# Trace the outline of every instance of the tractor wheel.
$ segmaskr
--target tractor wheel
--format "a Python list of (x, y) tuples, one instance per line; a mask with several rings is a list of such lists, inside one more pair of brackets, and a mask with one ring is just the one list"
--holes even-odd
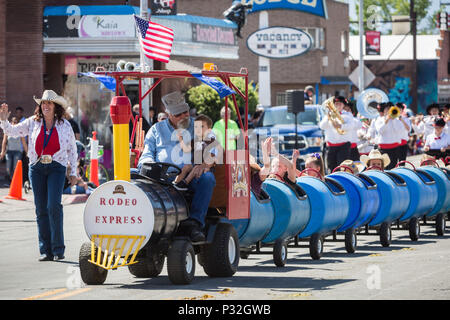
[[(91, 285), (100, 285), (104, 283), (107, 277), (108, 270), (104, 269), (93, 264), (89, 261), (91, 257), (91, 242), (86, 242), (81, 246), (79, 254), (79, 265), (81, 277), (84, 283)], [(103, 252), (100, 258), (103, 259)]]

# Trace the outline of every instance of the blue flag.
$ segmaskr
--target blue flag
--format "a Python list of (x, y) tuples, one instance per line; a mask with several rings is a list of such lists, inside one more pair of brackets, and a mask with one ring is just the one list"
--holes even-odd
[(92, 72), (82, 73), (81, 72), (78, 74), (85, 76), (95, 78), (103, 84), (105, 88), (114, 92), (116, 88), (116, 82), (115, 78), (109, 76), (103, 75), (98, 75)]
[(236, 92), (222, 82), (216, 79), (205, 76), (203, 74), (199, 73), (191, 73), (192, 75), (201, 81), (215, 90), (219, 94), (220, 98), (223, 98), (231, 94), (235, 94)]

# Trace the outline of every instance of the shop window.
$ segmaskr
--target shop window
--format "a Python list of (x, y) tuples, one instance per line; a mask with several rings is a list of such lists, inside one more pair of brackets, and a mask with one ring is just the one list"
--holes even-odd
[(309, 34), (312, 40), (313, 44), (312, 50), (313, 49), (321, 49), (321, 50), (325, 49), (325, 33), (323, 28), (307, 28), (297, 27), (300, 29), (304, 31)]
[(286, 105), (286, 93), (284, 92), (277, 92), (276, 95), (276, 104), (277, 106), (282, 105)]

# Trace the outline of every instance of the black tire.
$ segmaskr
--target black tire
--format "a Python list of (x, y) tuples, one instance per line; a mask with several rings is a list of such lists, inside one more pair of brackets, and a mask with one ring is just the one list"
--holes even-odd
[(139, 252), (137, 258), (138, 262), (134, 264), (127, 266), (131, 274), (138, 278), (146, 278), (157, 277), (161, 272), (163, 268), (165, 259), (164, 255), (160, 254), (152, 254), (150, 249), (144, 249), (145, 251), (141, 253), (141, 257)]
[(380, 227), (380, 241), (382, 246), (385, 247), (389, 247), (391, 243), (392, 239), (391, 223), (382, 223)]
[(274, 262), (277, 267), (284, 267), (287, 261), (287, 252), (288, 250), (286, 241), (282, 240), (283, 239), (279, 239), (274, 243), (273, 250), (273, 258)]
[(420, 234), (420, 226), (419, 221), (417, 218), (413, 218), (409, 220), (408, 227), (410, 239), (413, 241), (418, 241)]
[(310, 257), (311, 256), (313, 260), (319, 260), (321, 257), (323, 253), (323, 244), (324, 240), (322, 236), (318, 234), (313, 234), (310, 239), (309, 249), (310, 253)]
[[(79, 265), (81, 277), (84, 283), (91, 285), (100, 285), (104, 283), (107, 277), (108, 270), (104, 269), (93, 264), (89, 261), (91, 258), (91, 242), (86, 242), (81, 246), (79, 254)], [(103, 252), (101, 258), (103, 260)]]
[(445, 214), (441, 213), (439, 213), (436, 217), (435, 223), (436, 233), (439, 236), (444, 236), (445, 232), (446, 223)]
[(172, 242), (169, 248), (167, 258), (167, 267), (169, 280), (174, 284), (188, 284), (192, 282), (194, 278), (195, 274), (195, 252), (192, 245), (190, 241), (186, 240), (176, 240)]
[(203, 268), (206, 274), (211, 277), (230, 277), (236, 272), (238, 267), (240, 256), (239, 240), (235, 229), (231, 224), (225, 223), (219, 223), (217, 226), (212, 243), (203, 246), (200, 253), (202, 257), (203, 264)]
[(356, 230), (352, 228), (345, 230), (345, 248), (348, 254), (349, 253), (355, 253), (357, 245), (357, 239)]

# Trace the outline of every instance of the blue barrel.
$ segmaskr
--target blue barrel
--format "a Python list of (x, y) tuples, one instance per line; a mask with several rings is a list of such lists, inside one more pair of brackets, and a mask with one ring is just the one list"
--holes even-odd
[(337, 231), (342, 232), (350, 228), (357, 228), (368, 223), (375, 215), (379, 207), (379, 197), (376, 183), (368, 177), (361, 174), (361, 176), (356, 176), (347, 172), (337, 172), (328, 176), (338, 181), (344, 188), (350, 201), (349, 202), (349, 213), (345, 222)]
[(404, 179), (398, 175), (392, 172), (384, 172), (376, 170), (368, 170), (363, 173), (376, 182), (380, 201), (380, 205), (378, 210), (373, 219), (369, 222), (369, 226), (376, 226), (382, 224), (383, 222), (390, 223), (402, 217), (406, 213), (410, 200), (410, 196), (408, 188)]
[(297, 178), (297, 185), (304, 189), (308, 195), (309, 200), (311, 204), (311, 218), (306, 227), (299, 235), (300, 238), (308, 237), (314, 234), (325, 234), (336, 230), (343, 225), (347, 218), (349, 213), (349, 200), (344, 188), (337, 180), (328, 177), (323, 181), (313, 177), (304, 176)]
[(450, 178), (449, 171), (444, 168), (437, 168), (433, 166), (424, 166), (416, 170), (423, 171), (427, 173), (432, 176), (436, 183), (438, 191), (438, 198), (436, 202), (435, 206), (427, 215), (427, 217), (431, 217), (439, 213), (447, 213), (450, 209)]
[[(268, 195), (263, 199), (258, 199), (251, 191), (250, 204), (250, 219), (239, 219), (230, 221), (235, 228), (238, 234), (240, 247), (244, 248), (249, 247), (264, 239), (271, 229), (274, 222), (274, 210), (271, 199)], [(261, 194), (265, 193), (262, 189)]]
[(424, 171), (419, 170), (417, 171), (407, 168), (399, 167), (389, 171), (400, 175), (406, 182), (410, 195), (410, 202), (407, 211), (400, 219), (400, 221), (405, 221), (414, 218), (419, 218), (430, 212), (435, 206), (438, 199), (438, 187), (433, 177)]
[(292, 187), (283, 182), (273, 179), (266, 179), (261, 188), (270, 196), (273, 206), (275, 214), (274, 221), (271, 229), (267, 235), (262, 241), (264, 243), (272, 243), (279, 239), (287, 239), (294, 236), (304, 229), (310, 219), (311, 213), (310, 203), (304, 190), (298, 186)]

